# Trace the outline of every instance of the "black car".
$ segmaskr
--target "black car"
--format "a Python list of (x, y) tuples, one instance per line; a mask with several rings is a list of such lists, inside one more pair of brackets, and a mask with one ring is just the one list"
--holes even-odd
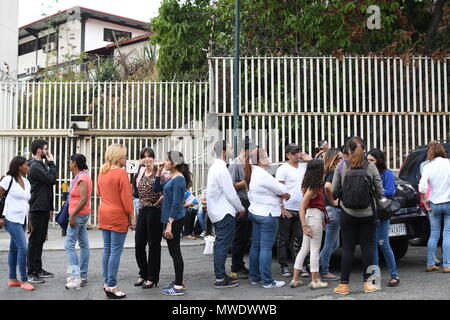
[[(426, 164), (426, 160), (428, 148), (427, 145), (422, 145), (411, 151), (401, 167), (399, 174), (399, 179), (410, 184), (417, 192), (419, 196), (419, 206), (421, 211), (425, 216), (428, 212), (423, 204), (422, 200), (418, 191), (418, 186), (421, 176), (421, 167)], [(409, 242), (415, 245), (425, 245), (429, 237), (430, 231), (429, 223), (428, 219), (425, 219), (422, 234), (420, 234), (414, 239)], [(450, 159), (450, 143), (443, 143), (443, 145)]]
[[(428, 220), (427, 216), (420, 207), (420, 195), (417, 189), (417, 185), (398, 179), (396, 181), (396, 192), (394, 197), (401, 203), (402, 207), (391, 219), (390, 230), (389, 229), (390, 242), (393, 252), (397, 260), (405, 256), (409, 245), (409, 240), (425, 236), (427, 231), (427, 226)], [(297, 239), (295, 235), (291, 235), (291, 256), (295, 258), (301, 247), (302, 239)], [(274, 176), (277, 168), (283, 164), (283, 162), (271, 164), (267, 170)]]

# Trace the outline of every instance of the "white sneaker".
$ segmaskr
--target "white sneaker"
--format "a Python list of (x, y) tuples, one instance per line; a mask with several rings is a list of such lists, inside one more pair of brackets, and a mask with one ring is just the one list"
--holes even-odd
[(320, 280), (317, 281), (319, 282), (312, 282), (308, 285), (311, 290), (319, 289), (328, 287), (328, 283), (327, 282), (323, 282)]
[(265, 285), (263, 285), (263, 288), (278, 288), (283, 287), (286, 283), (283, 281), (278, 281), (274, 280), (271, 284)]
[(81, 288), (81, 284), (82, 282), (80, 278), (77, 278), (69, 277), (67, 282), (65, 286), (67, 290), (68, 289), (79, 289)]

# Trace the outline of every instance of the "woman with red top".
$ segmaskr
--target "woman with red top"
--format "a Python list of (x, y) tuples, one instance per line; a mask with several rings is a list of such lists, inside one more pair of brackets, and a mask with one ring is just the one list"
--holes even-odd
[(306, 256), (310, 253), (310, 268), (312, 280), (308, 287), (311, 289), (318, 289), (327, 287), (328, 283), (321, 281), (319, 277), (319, 268), (320, 250), (326, 217), (326, 209), (324, 204), (323, 179), (324, 166), (322, 160), (315, 159), (308, 163), (304, 178), (302, 185), (303, 199), (300, 206), (300, 216), (303, 233), (302, 247), (295, 260), (293, 281), (289, 284), (293, 288), (303, 285), (299, 277)]
[[(66, 288), (69, 289), (79, 288), (87, 283), (87, 279), (89, 259), (89, 241), (86, 226), (89, 220), (89, 216), (91, 211), (91, 205), (90, 201), (92, 192), (92, 182), (90, 176), (86, 170), (88, 169), (85, 156), (81, 154), (75, 154), (70, 157), (69, 167), (75, 177), (70, 189), (69, 198), (69, 213), (70, 217), (66, 235), (65, 248), (68, 257), (71, 276), (67, 279)], [(80, 260), (79, 262), (75, 246), (78, 240), (80, 248)]]
[(107, 148), (105, 155), (105, 162), (100, 170), (100, 174), (98, 178), (98, 193), (101, 198), (101, 203), (98, 210), (98, 226), (102, 231), (104, 246), (102, 258), (103, 270), (104, 287), (107, 297), (115, 299), (123, 298), (127, 295), (117, 288), (117, 274), (121, 256), (128, 229), (135, 230), (135, 226), (134, 207), (132, 201), (132, 193), (130, 181), (128, 174), (123, 168), (126, 164), (126, 155), (127, 149), (123, 146), (119, 144), (113, 144)]

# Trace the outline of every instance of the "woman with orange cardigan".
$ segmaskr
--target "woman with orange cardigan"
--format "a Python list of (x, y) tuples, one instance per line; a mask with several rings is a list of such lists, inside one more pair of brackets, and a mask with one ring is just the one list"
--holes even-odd
[(102, 200), (98, 211), (98, 226), (102, 231), (104, 246), (102, 258), (104, 285), (104, 290), (108, 298), (120, 299), (126, 296), (117, 286), (117, 275), (121, 256), (128, 229), (135, 230), (136, 225), (135, 220), (131, 186), (128, 174), (123, 168), (126, 164), (126, 155), (127, 149), (123, 146), (119, 144), (113, 144), (107, 148), (105, 155), (105, 162), (100, 170), (100, 174), (98, 178), (98, 194)]

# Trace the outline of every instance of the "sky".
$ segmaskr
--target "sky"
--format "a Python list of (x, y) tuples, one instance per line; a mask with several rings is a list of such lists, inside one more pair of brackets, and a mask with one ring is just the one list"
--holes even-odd
[(80, 6), (126, 17), (147, 22), (152, 18), (156, 16), (160, 5), (161, 0), (75, 0), (19, 0), (19, 27), (40, 19), (44, 17), (42, 14), (50, 15), (75, 6)]

